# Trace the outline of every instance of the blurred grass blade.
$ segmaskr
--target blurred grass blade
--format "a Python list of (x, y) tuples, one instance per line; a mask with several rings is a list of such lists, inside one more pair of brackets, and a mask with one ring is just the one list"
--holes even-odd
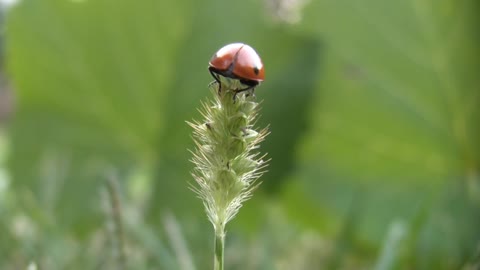
[(390, 226), (385, 239), (382, 250), (375, 266), (373, 270), (391, 270), (396, 269), (396, 263), (399, 258), (401, 253), (402, 243), (405, 239), (407, 235), (408, 231), (406, 222), (402, 220), (394, 220)]
[(175, 217), (171, 212), (167, 212), (164, 216), (164, 227), (168, 237), (171, 245), (176, 256), (179, 267), (180, 266), (179, 270), (195, 270), (195, 268), (191, 254), (187, 246), (187, 244), (181, 230), (181, 226), (178, 221)]

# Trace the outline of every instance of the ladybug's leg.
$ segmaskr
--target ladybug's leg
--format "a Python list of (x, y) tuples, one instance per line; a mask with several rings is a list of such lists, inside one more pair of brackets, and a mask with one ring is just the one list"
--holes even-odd
[(249, 93), (247, 93), (247, 96), (255, 94), (254, 93), (255, 87), (258, 85), (248, 85), (247, 87), (240, 89), (236, 89), (235, 92), (238, 93), (245, 92), (249, 91)]
[(251, 96), (255, 97), (254, 92), (256, 86), (248, 86), (247, 88), (239, 89), (235, 90), (234, 95), (234, 102), (236, 99), (237, 94), (244, 92), (248, 92), (246, 94), (247, 97), (251, 95)]
[(235, 105), (237, 94), (240, 92), (235, 91), (233, 97), (233, 102)]
[(209, 71), (214, 79), (215, 79), (215, 83), (216, 81), (218, 85), (218, 94), (222, 93), (221, 92), (221, 82), (218, 76), (219, 76), (218, 74), (211, 70), (209, 70)]
[(260, 83), (256, 81), (240, 79), (240, 81), (243, 85), (247, 86), (245, 88), (236, 90), (236, 94), (243, 92), (247, 92), (246, 95), (246, 97), (252, 96), (255, 97), (255, 92), (254, 94), (255, 89), (259, 84)]
[(255, 87), (253, 87), (250, 89), (245, 91), (248, 91), (248, 93), (246, 93), (246, 97), (253, 96), (251, 97), (255, 98)]

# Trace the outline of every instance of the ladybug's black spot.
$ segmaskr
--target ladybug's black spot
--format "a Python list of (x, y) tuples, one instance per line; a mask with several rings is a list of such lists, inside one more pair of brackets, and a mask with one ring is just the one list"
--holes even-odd
[(260, 74), (259, 73), (259, 69), (256, 67), (254, 67), (253, 70), (256, 75)]

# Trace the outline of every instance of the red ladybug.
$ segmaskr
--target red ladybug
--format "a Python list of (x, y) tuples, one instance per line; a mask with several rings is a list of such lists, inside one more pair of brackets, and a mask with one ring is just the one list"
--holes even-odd
[(209, 63), (209, 71), (219, 86), (219, 93), (221, 89), (221, 83), (219, 75), (238, 80), (247, 87), (235, 90), (235, 95), (241, 92), (251, 90), (253, 91), (257, 85), (264, 80), (264, 67), (261, 59), (254, 49), (249, 45), (241, 43), (233, 43), (224, 46), (214, 54)]

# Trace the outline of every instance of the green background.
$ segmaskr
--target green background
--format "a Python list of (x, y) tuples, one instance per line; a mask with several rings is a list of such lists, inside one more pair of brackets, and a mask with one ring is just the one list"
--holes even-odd
[[(257, 127), (269, 126), (271, 132), (261, 148), (272, 160), (259, 188), (227, 228), (226, 269), (478, 269), (480, 262), (480, 36), (480, 4), (475, 0), (309, 0), (226, 1), (222, 0), (133, 1), (119, 0), (23, 0), (2, 13), (2, 74), (8, 78), (14, 95), (15, 111), (0, 121), (0, 269), (26, 269), (29, 264), (45, 269), (123, 269), (213, 269), (213, 230), (206, 218), (201, 201), (187, 187), (192, 181), (189, 149), (193, 149), (192, 131), (184, 121), (201, 118), (196, 108), (210, 95), (207, 85), (212, 80), (207, 69), (209, 59), (222, 45), (241, 41), (255, 47), (265, 64), (266, 80), (256, 91), (257, 100), (262, 100), (262, 115)], [(113, 178), (120, 204), (123, 231), (117, 236), (106, 180)], [(118, 256), (123, 245), (125, 258)]]

